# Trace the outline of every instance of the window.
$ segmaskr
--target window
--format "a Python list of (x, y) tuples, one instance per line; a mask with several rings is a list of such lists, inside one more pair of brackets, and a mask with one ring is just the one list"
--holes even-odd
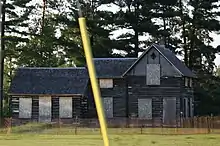
[(72, 118), (72, 98), (66, 97), (60, 97), (59, 100), (59, 114), (60, 118)]
[(152, 99), (138, 99), (138, 117), (142, 119), (152, 119)]
[(189, 80), (186, 76), (184, 82), (185, 82), (185, 86), (188, 87)]
[(193, 81), (192, 83), (192, 78), (190, 78), (189, 81), (189, 87), (192, 87)]
[(99, 80), (100, 88), (113, 88), (113, 79), (101, 79)]
[(51, 116), (52, 116), (51, 112), (52, 108), (51, 110), (52, 103), (51, 98), (49, 95), (48, 97), (46, 96), (44, 97), (39, 97), (39, 122), (43, 122), (48, 123), (46, 122), (51, 122)]
[(147, 64), (146, 71), (146, 81), (147, 85), (160, 85), (160, 64)]
[(32, 112), (32, 98), (19, 98), (19, 118), (31, 118)]
[(103, 100), (103, 106), (106, 118), (113, 118), (113, 98), (111, 97), (104, 97)]

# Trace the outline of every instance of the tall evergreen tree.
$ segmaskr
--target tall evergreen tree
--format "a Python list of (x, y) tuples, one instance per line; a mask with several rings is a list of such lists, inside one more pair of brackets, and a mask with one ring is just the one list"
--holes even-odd
[(214, 64), (215, 54), (216, 54), (218, 50), (210, 45), (210, 44), (213, 40), (213, 39), (210, 34), (212, 32), (219, 31), (220, 29), (220, 25), (219, 20), (217, 20), (218, 15), (219, 17), (219, 10), (214, 10), (219, 7), (217, 3), (219, 1), (217, 0), (208, 1), (204, 0), (193, 0), (195, 1), (190, 0), (189, 5), (193, 7), (192, 14), (192, 16), (187, 23), (188, 35), (189, 57), (189, 67), (197, 71), (197, 73), (208, 74), (213, 74)]

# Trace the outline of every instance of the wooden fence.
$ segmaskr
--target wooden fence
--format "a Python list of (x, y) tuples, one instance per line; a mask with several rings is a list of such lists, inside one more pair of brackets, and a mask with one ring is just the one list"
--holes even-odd
[[(202, 116), (204, 117), (183, 118), (179, 119), (178, 124), (169, 125), (161, 123), (160, 124), (152, 122), (147, 124), (142, 120), (135, 119), (135, 123), (133, 119), (117, 119), (117, 125), (112, 126), (112, 121), (108, 121), (108, 132), (111, 134), (216, 134), (216, 133), (220, 134), (220, 116), (212, 117), (214, 116)], [(44, 131), (44, 133), (68, 134), (100, 134), (99, 123), (97, 119), (81, 119), (77, 122), (66, 124), (63, 123), (61, 119), (56, 122), (47, 124), (33, 123), (29, 122), (24, 125), (16, 126), (12, 126), (13, 119), (7, 118), (5, 121), (5, 127), (3, 131), (10, 133), (15, 133), (32, 132), (36, 133), (37, 132)]]

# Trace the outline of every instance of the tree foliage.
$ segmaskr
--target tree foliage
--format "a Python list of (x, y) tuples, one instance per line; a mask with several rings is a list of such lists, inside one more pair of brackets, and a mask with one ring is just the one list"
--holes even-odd
[[(196, 108), (198, 114), (220, 113), (217, 105), (220, 104), (220, 98), (218, 94), (220, 81), (219, 76), (215, 76), (215, 66), (214, 62), (216, 55), (220, 51), (219, 47), (214, 47), (210, 44), (214, 41), (210, 34), (220, 32), (220, 23), (218, 17), (220, 14), (218, 0), (172, 0), (168, 1), (160, 0), (104, 0), (100, 1), (88, 0), (81, 0), (83, 14), (86, 18), (90, 38), (94, 57), (116, 57), (120, 56), (137, 57), (138, 53), (144, 51), (149, 44), (164, 41), (166, 46), (178, 54), (183, 55), (185, 64), (197, 74), (198, 78), (195, 83), (195, 97), (197, 101)], [(6, 39), (5, 44), (6, 48), (5, 57), (5, 77), (4, 82), (6, 94), (15, 69), (19, 66), (29, 66), (33, 67), (38, 66), (50, 67), (67, 66), (81, 66), (85, 65), (85, 58), (81, 40), (78, 22), (78, 11), (76, 1), (66, 0), (47, 0), (45, 4), (45, 11), (43, 11), (43, 0), (33, 4), (30, 0), (10, 0), (6, 5)], [(114, 13), (110, 11), (114, 8), (110, 7), (105, 11), (100, 8), (110, 4), (118, 8)], [(117, 37), (111, 38), (113, 32), (119, 30), (129, 30), (125, 32), (119, 31)], [(115, 50), (123, 53), (116, 53)], [(219, 74), (219, 68), (216, 73)]]

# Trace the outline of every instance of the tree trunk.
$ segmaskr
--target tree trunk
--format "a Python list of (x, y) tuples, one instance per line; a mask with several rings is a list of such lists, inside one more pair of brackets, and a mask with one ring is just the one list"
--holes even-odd
[(0, 86), (1, 90), (0, 97), (0, 123), (1, 121), (0, 126), (4, 125), (3, 124), (3, 119), (4, 113), (3, 109), (4, 93), (4, 84), (3, 86), (4, 80), (4, 58), (5, 42), (4, 38), (5, 34), (5, 10), (6, 0), (3, 0), (2, 8), (0, 14), (2, 17), (2, 23), (0, 27), (1, 27), (1, 44), (0, 48), (1, 46), (0, 53), (0, 62), (1, 60), (0, 67), (1, 74), (0, 77)]
[(189, 66), (189, 61), (188, 50), (187, 45), (186, 32), (185, 23), (185, 19), (184, 15), (183, 10), (182, 0), (180, 0), (180, 12), (181, 14), (182, 28), (183, 44), (184, 42), (183, 46), (184, 50), (184, 61), (186, 66)]

